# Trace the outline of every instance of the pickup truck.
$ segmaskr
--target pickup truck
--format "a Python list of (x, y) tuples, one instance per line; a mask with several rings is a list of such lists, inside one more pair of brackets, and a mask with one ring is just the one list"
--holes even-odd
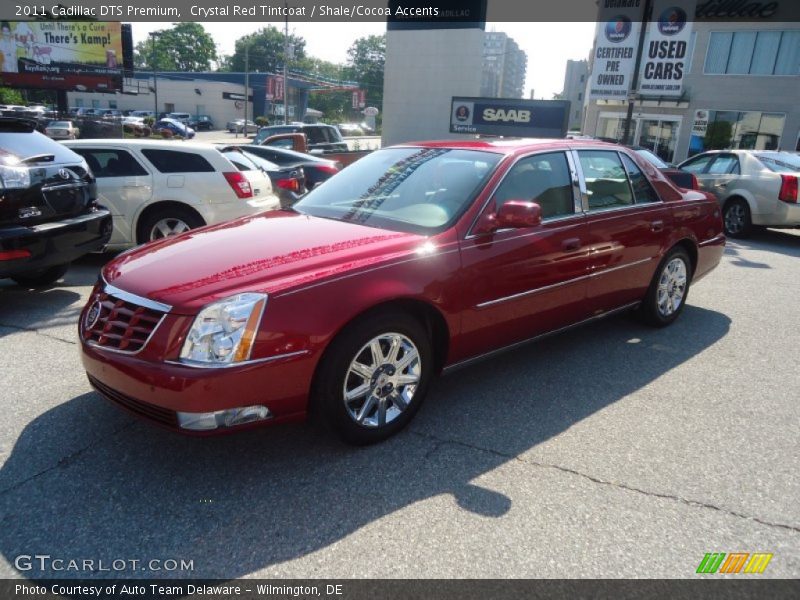
[(321, 150), (309, 149), (308, 141), (306, 135), (302, 133), (283, 133), (266, 137), (259, 141), (257, 137), (254, 141), (254, 144), (265, 146), (274, 146), (320, 157), (329, 160), (337, 162), (344, 167), (369, 154), (372, 150), (327, 151)]

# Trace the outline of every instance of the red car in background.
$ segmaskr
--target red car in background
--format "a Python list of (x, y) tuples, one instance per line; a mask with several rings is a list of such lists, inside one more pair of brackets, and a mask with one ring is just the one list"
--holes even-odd
[(220, 432), (320, 415), (350, 443), (377, 442), (397, 432), (414, 417), (435, 375), (549, 333), (634, 308), (648, 322), (659, 327), (673, 322), (683, 310), (690, 284), (709, 273), (720, 261), (725, 241), (718, 203), (704, 192), (682, 190), (634, 152), (612, 144), (578, 140), (507, 140), (408, 144), (373, 152), (307, 195), (290, 210), (268, 212), (154, 242), (119, 256), (107, 265), (80, 318), (83, 362), (92, 385), (105, 397), (135, 413), (173, 429), (191, 433)]

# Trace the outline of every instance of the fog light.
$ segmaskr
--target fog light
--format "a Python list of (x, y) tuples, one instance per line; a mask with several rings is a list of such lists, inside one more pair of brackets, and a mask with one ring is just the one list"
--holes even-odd
[(235, 408), (212, 412), (199, 413), (183, 412), (177, 412), (179, 426), (184, 429), (196, 431), (208, 431), (223, 427), (229, 427), (270, 419), (272, 414), (265, 406), (259, 405)]

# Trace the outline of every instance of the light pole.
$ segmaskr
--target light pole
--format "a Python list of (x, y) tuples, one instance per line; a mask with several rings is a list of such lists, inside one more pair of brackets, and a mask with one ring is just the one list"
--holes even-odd
[(284, 47), (283, 83), (283, 94), (284, 116), (284, 125), (288, 124), (288, 90), (287, 67), (289, 56), (288, 20), (288, 1), (285, 4), (285, 24)]
[(151, 36), (152, 44), (151, 46), (152, 50), (152, 54), (151, 58), (153, 74), (154, 92), (154, 119), (157, 120), (158, 118), (158, 101), (157, 80), (156, 63), (155, 40), (157, 32), (150, 32), (149, 35)]

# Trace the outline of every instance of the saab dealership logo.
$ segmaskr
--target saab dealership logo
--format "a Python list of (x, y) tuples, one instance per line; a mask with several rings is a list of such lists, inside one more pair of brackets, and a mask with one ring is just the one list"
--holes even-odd
[(605, 30), (605, 35), (609, 42), (616, 43), (620, 43), (629, 37), (632, 29), (632, 24), (630, 19), (623, 15), (618, 15), (606, 23)]
[(469, 120), (471, 112), (467, 105), (462, 104), (458, 106), (455, 113), (455, 117), (457, 121), (462, 122)]
[(687, 21), (687, 16), (685, 11), (679, 7), (671, 7), (664, 10), (660, 16), (658, 22), (658, 28), (661, 35), (670, 36), (676, 35), (684, 29)]
[(97, 300), (92, 306), (86, 315), (84, 323), (86, 329), (88, 330), (93, 328), (97, 323), (99, 319), (101, 312), (101, 301)]

